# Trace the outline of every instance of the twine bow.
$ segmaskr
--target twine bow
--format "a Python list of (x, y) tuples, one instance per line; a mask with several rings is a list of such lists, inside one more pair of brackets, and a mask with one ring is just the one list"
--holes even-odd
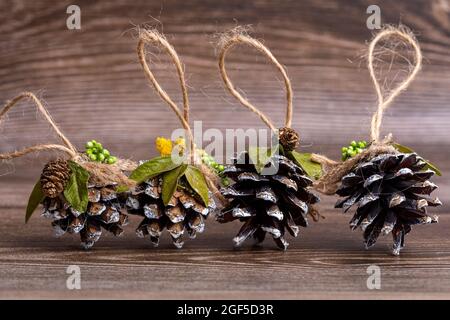
[[(312, 154), (312, 160), (321, 164), (325, 172), (323, 176), (314, 183), (314, 187), (319, 191), (325, 194), (334, 194), (342, 177), (349, 173), (358, 163), (384, 153), (395, 153), (399, 152), (391, 145), (393, 135), (389, 134), (384, 140), (380, 140), (380, 133), (383, 116), (384, 111), (390, 106), (395, 98), (410, 85), (421, 68), (422, 62), (422, 55), (420, 47), (413, 34), (406, 27), (400, 26), (399, 28), (391, 27), (387, 27), (373, 38), (369, 45), (368, 52), (368, 67), (371, 79), (374, 85), (377, 96), (377, 108), (372, 117), (370, 132), (372, 141), (371, 146), (355, 156), (343, 162), (336, 162), (322, 155)], [(374, 52), (378, 43), (383, 39), (392, 37), (397, 37), (412, 46), (415, 55), (413, 68), (405, 79), (386, 96), (384, 96), (379, 81), (376, 76), (374, 65)]]

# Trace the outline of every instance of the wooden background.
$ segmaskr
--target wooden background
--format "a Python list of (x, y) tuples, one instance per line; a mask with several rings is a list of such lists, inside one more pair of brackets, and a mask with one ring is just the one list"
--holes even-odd
[[(362, 55), (373, 33), (366, 28), (366, 9), (374, 1), (245, 1), (235, 0), (195, 1), (155, 0), (76, 1), (81, 8), (82, 30), (71, 31), (66, 28), (66, 8), (73, 1), (33, 1), (3, 0), (0, 5), (0, 101), (4, 102), (24, 90), (36, 92), (46, 101), (49, 111), (72, 142), (81, 148), (85, 141), (96, 138), (119, 156), (139, 159), (154, 156), (153, 139), (159, 135), (168, 135), (179, 125), (175, 117), (147, 85), (135, 54), (136, 38), (135, 25), (149, 24), (162, 30), (179, 53), (188, 75), (193, 120), (203, 120), (203, 128), (235, 128), (264, 127), (259, 119), (240, 106), (224, 90), (217, 69), (214, 35), (237, 25), (252, 25), (254, 36), (262, 40), (287, 68), (295, 93), (294, 128), (300, 130), (304, 151), (322, 152), (337, 159), (340, 147), (353, 139), (367, 139), (370, 116), (375, 106), (375, 96)], [(387, 253), (388, 238), (369, 252), (362, 251), (359, 232), (350, 233), (346, 225), (348, 218), (328, 209), (335, 199), (326, 196), (322, 206), (329, 218), (304, 233), (304, 237), (291, 242), (292, 248), (286, 253), (275, 252), (270, 242), (265, 249), (232, 251), (229, 240), (238, 226), (221, 227), (210, 221), (208, 233), (189, 243), (184, 251), (173, 251), (167, 244), (157, 251), (133, 236), (132, 227), (123, 241), (107, 238), (91, 253), (80, 252), (69, 237), (59, 240), (51, 238), (48, 222), (36, 215), (26, 227), (22, 223), (26, 197), (49, 155), (33, 156), (0, 165), (0, 216), (3, 221), (0, 225), (0, 297), (83, 297), (87, 290), (75, 293), (65, 290), (65, 266), (79, 263), (86, 274), (88, 297), (268, 297), (332, 297), (450, 297), (448, 217), (450, 194), (450, 136), (448, 126), (450, 118), (450, 0), (416, 1), (377, 1), (381, 9), (383, 23), (403, 23), (412, 28), (419, 39), (425, 59), (423, 69), (409, 89), (398, 98), (386, 114), (382, 133), (392, 132), (398, 141), (413, 148), (443, 169), (444, 176), (435, 180), (442, 188), (436, 193), (446, 204), (438, 210), (442, 217), (439, 226), (416, 227), (402, 258), (392, 258)], [(250, 49), (241, 47), (232, 51), (228, 61), (231, 76), (251, 100), (280, 125), (284, 116), (283, 90), (278, 74)], [(39, 115), (25, 103), (10, 113), (0, 130), (0, 153), (28, 145), (57, 140)], [(180, 94), (174, 73), (166, 58), (154, 51), (154, 69), (168, 93), (179, 101)], [(373, 263), (382, 265), (384, 290), (367, 291), (365, 267)]]

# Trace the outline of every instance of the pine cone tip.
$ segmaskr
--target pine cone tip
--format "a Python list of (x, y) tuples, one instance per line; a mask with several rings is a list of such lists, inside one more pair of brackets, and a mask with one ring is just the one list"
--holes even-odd
[(296, 149), (299, 145), (300, 138), (298, 133), (293, 129), (288, 127), (284, 127), (279, 129), (279, 141), (280, 143), (286, 151), (292, 151)]

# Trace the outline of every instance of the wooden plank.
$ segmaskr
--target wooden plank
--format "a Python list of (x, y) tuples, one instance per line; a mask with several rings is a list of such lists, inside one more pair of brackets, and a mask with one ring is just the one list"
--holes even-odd
[[(218, 74), (212, 35), (238, 25), (253, 24), (255, 38), (262, 39), (288, 70), (295, 92), (294, 127), (300, 131), (303, 151), (324, 153), (334, 158), (339, 158), (339, 147), (354, 139), (367, 139), (370, 116), (376, 103), (373, 88), (361, 57), (372, 33), (365, 27), (366, 9), (371, 1), (244, 1), (237, 0), (195, 1), (95, 1), (81, 0), (77, 2), (82, 11), (82, 31), (68, 31), (65, 26), (66, 8), (71, 2), (4, 0), (0, 5), (0, 98), (3, 102), (24, 90), (36, 91), (47, 102), (50, 112), (71, 140), (81, 148), (85, 141), (94, 138), (102, 141), (116, 155), (143, 160), (153, 155), (152, 142), (157, 135), (169, 135), (178, 124), (174, 116), (147, 85), (136, 58), (132, 26), (144, 23), (158, 25), (157, 19), (162, 22), (164, 31), (184, 62), (188, 76), (193, 120), (202, 120), (204, 128), (263, 128), (259, 119), (238, 105), (224, 90)], [(385, 117), (383, 133), (393, 132), (398, 141), (411, 147), (443, 168), (444, 176), (435, 180), (442, 188), (436, 193), (444, 201), (439, 225), (416, 227), (407, 240), (407, 246), (401, 257), (389, 256), (390, 239), (386, 238), (369, 251), (363, 250), (360, 232), (349, 232), (347, 224), (349, 217), (330, 210), (334, 197), (324, 197), (320, 206), (328, 218), (304, 231), (300, 238), (292, 240), (288, 252), (279, 252), (269, 240), (262, 248), (247, 247), (233, 251), (230, 241), (238, 226), (234, 224), (222, 226), (209, 220), (207, 232), (180, 251), (172, 248), (166, 240), (158, 250), (132, 233), (138, 222), (135, 218), (122, 239), (103, 238), (92, 252), (80, 251), (76, 238), (53, 239), (48, 221), (35, 215), (27, 226), (23, 224), (25, 200), (49, 155), (28, 158), (0, 165), (0, 298), (199, 298), (450, 298), (450, 248), (448, 239), (450, 186), (448, 159), (450, 155), (448, 127), (450, 91), (450, 31), (449, 6), (446, 1), (378, 1), (385, 24), (403, 22), (416, 32), (426, 59), (422, 71), (406, 93), (397, 99)], [(246, 47), (231, 52), (228, 63), (231, 76), (251, 100), (280, 125), (284, 116), (283, 93), (279, 77), (264, 59)], [(27, 145), (55, 140), (46, 124), (25, 103), (0, 124), (0, 152), (10, 151)], [(179, 89), (168, 59), (152, 49), (156, 75), (170, 94), (179, 100)], [(71, 264), (81, 265), (82, 291), (66, 290), (66, 267)], [(380, 265), (382, 272), (382, 290), (368, 290), (366, 268), (372, 264)]]
[[(239, 226), (235, 224), (219, 225), (210, 219), (205, 233), (195, 240), (188, 241), (182, 250), (174, 249), (165, 238), (159, 248), (154, 248), (147, 240), (136, 238), (132, 231), (138, 225), (138, 219), (133, 219), (124, 237), (119, 239), (106, 236), (99, 241), (92, 251), (86, 252), (79, 248), (77, 237), (66, 236), (58, 239), (52, 237), (49, 222), (45, 218), (33, 217), (28, 225), (23, 225), (23, 210), (3, 208), (0, 212), (1, 225), (0, 254), (0, 298), (139, 298), (196, 298), (200, 299), (227, 298), (265, 298), (269, 299), (292, 298), (450, 298), (450, 249), (447, 231), (450, 226), (450, 215), (442, 215), (440, 223), (432, 226), (418, 226), (407, 238), (407, 246), (399, 258), (389, 255), (390, 237), (381, 238), (375, 247), (367, 251), (363, 249), (361, 232), (350, 232), (347, 224), (350, 217), (334, 211), (326, 211), (327, 218), (303, 230), (299, 238), (289, 239), (290, 247), (286, 252), (278, 251), (270, 239), (261, 247), (253, 248), (248, 243), (240, 250), (233, 250), (231, 239)], [(81, 291), (66, 289), (67, 271), (68, 265), (79, 265), (81, 270)], [(367, 290), (367, 268), (370, 264), (381, 267), (381, 290)]]
[[(367, 138), (369, 121), (375, 104), (374, 91), (361, 57), (371, 33), (365, 26), (366, 10), (371, 1), (284, 1), (278, 4), (271, 1), (257, 1), (244, 4), (238, 0), (202, 1), (133, 1), (78, 1), (82, 11), (82, 31), (68, 31), (65, 26), (67, 1), (40, 0), (32, 3), (23, 1), (2, 1), (0, 33), (0, 100), (5, 101), (24, 89), (36, 91), (48, 102), (50, 111), (70, 138), (79, 145), (93, 137), (103, 141), (124, 156), (142, 157), (156, 135), (170, 133), (178, 124), (176, 119), (145, 82), (134, 51), (136, 42), (130, 30), (133, 24), (149, 23), (156, 26), (159, 18), (165, 32), (185, 63), (191, 89), (192, 119), (203, 120), (206, 127), (218, 129), (261, 126), (259, 119), (242, 108), (224, 91), (217, 70), (212, 36), (237, 24), (253, 24), (255, 37), (261, 38), (288, 69), (295, 91), (295, 106), (294, 127), (300, 129), (304, 142), (319, 145), (325, 143), (342, 144), (354, 138)], [(448, 9), (443, 2), (379, 1), (384, 23), (398, 23), (400, 19), (417, 33), (426, 58), (423, 70), (409, 90), (401, 96), (387, 113), (383, 133), (393, 132), (398, 139), (408, 144), (450, 144), (447, 126), (450, 111), (448, 107), (450, 76)], [(230, 55), (229, 64), (233, 78), (251, 100), (280, 125), (284, 112), (283, 93), (278, 76), (263, 58), (246, 48), (239, 48)], [(35, 113), (12, 112), (2, 132), (2, 150), (49, 139), (48, 127), (36, 124)], [(179, 89), (167, 58), (154, 51), (157, 75), (171, 96), (179, 97)], [(233, 122), (226, 121), (233, 114)]]

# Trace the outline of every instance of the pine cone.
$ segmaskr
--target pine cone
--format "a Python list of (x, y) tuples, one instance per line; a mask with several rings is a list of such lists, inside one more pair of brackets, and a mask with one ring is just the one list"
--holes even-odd
[(426, 164), (417, 154), (382, 154), (358, 165), (353, 171), (342, 178), (341, 185), (336, 193), (345, 198), (337, 202), (335, 207), (348, 211), (353, 205), (357, 204), (357, 209), (349, 225), (354, 231), (359, 225), (364, 232), (364, 241), (367, 249), (375, 244), (380, 234), (392, 233), (394, 242), (392, 252), (397, 256), (404, 245), (404, 236), (410, 232), (412, 225), (437, 222), (437, 217), (428, 215), (426, 206), (438, 206), (442, 204), (437, 198), (432, 200), (427, 197), (438, 187), (427, 180), (435, 174), (432, 170), (423, 170)]
[(312, 181), (307, 177), (302, 169), (289, 159), (280, 155), (274, 157), (279, 164), (277, 175), (266, 175), (258, 174), (253, 164), (249, 163), (248, 153), (244, 152), (239, 158), (234, 160), (234, 164), (225, 168), (223, 174), (236, 182), (228, 187), (221, 190), (222, 195), (231, 200), (230, 205), (224, 209), (216, 218), (221, 224), (239, 219), (244, 223), (237, 235), (233, 240), (237, 246), (241, 245), (245, 240), (252, 236), (260, 244), (264, 239), (267, 232), (271, 235), (279, 248), (287, 250), (288, 244), (284, 237), (286, 229), (295, 238), (298, 234), (299, 230), (298, 226), (308, 227), (307, 217), (309, 210), (309, 206), (320, 201), (319, 197), (309, 191), (307, 187), (312, 185)]
[(70, 177), (71, 171), (66, 160), (57, 160), (48, 162), (44, 168), (40, 179), (41, 185), (44, 195), (50, 198), (54, 198), (62, 193)]
[(43, 216), (53, 219), (52, 225), (57, 236), (61, 236), (67, 232), (70, 233), (80, 234), (81, 242), (82, 246), (86, 249), (91, 248), (99, 239), (102, 233), (102, 228), (117, 236), (121, 235), (123, 231), (122, 227), (128, 223), (128, 219), (127, 215), (121, 213), (121, 207), (116, 190), (116, 186), (112, 185), (108, 186), (94, 186), (92, 185), (88, 187), (89, 204), (86, 212), (79, 212), (70, 207), (62, 193), (53, 198), (47, 197), (43, 200), (44, 209)]
[(279, 129), (279, 141), (280, 143), (283, 147), (285, 151), (292, 151), (296, 149), (298, 147), (300, 138), (298, 134), (294, 129), (288, 127), (284, 127)]
[[(197, 233), (203, 233), (205, 226), (205, 220), (211, 211), (215, 209), (215, 203), (210, 196), (208, 207), (205, 207), (200, 200), (185, 183), (183, 188), (178, 187), (168, 205), (165, 206), (161, 197), (161, 186), (162, 180), (159, 176), (145, 182), (137, 186), (127, 197), (126, 204), (129, 213), (143, 216), (144, 218), (136, 230), (136, 234), (140, 237), (149, 236), (154, 245), (158, 246), (161, 235), (165, 228), (170, 235), (175, 246), (180, 249), (184, 245), (183, 236), (186, 230), (190, 238), (195, 238)], [(185, 179), (182, 176), (181, 180)]]

